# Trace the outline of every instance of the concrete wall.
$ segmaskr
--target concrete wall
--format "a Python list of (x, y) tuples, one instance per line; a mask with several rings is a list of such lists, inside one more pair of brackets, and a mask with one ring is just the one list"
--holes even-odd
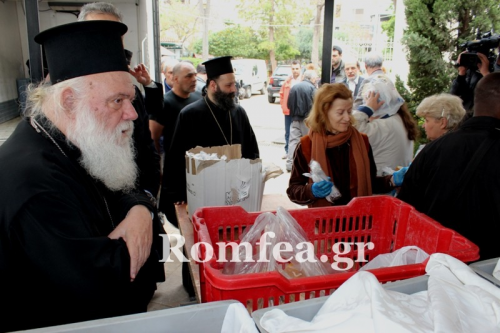
[(24, 77), (24, 62), (20, 37), (18, 26), (17, 4), (14, 2), (0, 2), (0, 31), (3, 31), (0, 35), (0, 123), (19, 116), (17, 99), (18, 97), (16, 80)]

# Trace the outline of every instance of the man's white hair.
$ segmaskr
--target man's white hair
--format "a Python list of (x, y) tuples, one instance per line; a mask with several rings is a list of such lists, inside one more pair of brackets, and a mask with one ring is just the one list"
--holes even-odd
[[(49, 109), (55, 122), (57, 122), (64, 111), (64, 107), (62, 104), (62, 94), (65, 89), (71, 88), (75, 96), (79, 98), (84, 95), (87, 90), (86, 81), (85, 77), (77, 77), (60, 82), (54, 85), (49, 82), (42, 81), (40, 84), (30, 84), (26, 91), (26, 107), (22, 114), (26, 117), (32, 117), (37, 118), (41, 116), (46, 116), (45, 112)], [(48, 128), (51, 130), (54, 128)]]
[(365, 67), (375, 68), (380, 67), (382, 67), (383, 62), (383, 58), (381, 54), (377, 52), (372, 51), (372, 52), (367, 53), (364, 60), (365, 62)]
[(311, 81), (311, 82), (317, 78), (318, 76), (315, 70), (306, 70), (303, 75), (303, 79), (306, 80)]
[(166, 74), (168, 68), (174, 69), (172, 68), (177, 65), (180, 62), (176, 59), (172, 58), (166, 58), (161, 61), (161, 69), (162, 73)]
[(121, 23), (123, 19), (122, 15), (115, 6), (109, 3), (103, 2), (96, 2), (92, 3), (89, 3), (81, 7), (79, 16), (78, 17), (78, 21), (85, 21), (88, 14), (108, 14), (113, 16), (117, 18)]

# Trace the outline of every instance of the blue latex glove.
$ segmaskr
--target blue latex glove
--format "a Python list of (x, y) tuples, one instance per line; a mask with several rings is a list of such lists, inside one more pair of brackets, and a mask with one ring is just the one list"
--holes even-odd
[(398, 187), (402, 185), (405, 175), (409, 167), (404, 167), (399, 170), (393, 173), (392, 178), (393, 176), (393, 181), (396, 187), (397, 185)]
[(323, 198), (329, 195), (331, 191), (333, 184), (332, 182), (325, 180), (319, 182), (313, 183), (312, 187), (312, 191), (313, 195), (317, 198)]

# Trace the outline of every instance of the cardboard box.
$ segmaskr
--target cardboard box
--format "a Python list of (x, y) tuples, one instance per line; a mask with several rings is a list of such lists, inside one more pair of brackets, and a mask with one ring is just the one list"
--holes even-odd
[(205, 148), (197, 146), (186, 153), (198, 154), (203, 151), (208, 154), (216, 153), (218, 157), (226, 156), (227, 160), (204, 160), (186, 155), (186, 179), (188, 210), (190, 217), (198, 207), (216, 206), (239, 205), (249, 212), (260, 211), (262, 202), (265, 181), (282, 173), (278, 172), (274, 169), (263, 172), (261, 159), (250, 160), (241, 158), (241, 144)]

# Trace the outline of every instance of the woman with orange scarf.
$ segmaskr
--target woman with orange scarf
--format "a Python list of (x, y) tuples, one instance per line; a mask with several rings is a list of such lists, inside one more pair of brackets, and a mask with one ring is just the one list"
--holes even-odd
[[(373, 195), (371, 193), (389, 193), (394, 187), (390, 176), (382, 177), (376, 177), (377, 172), (372, 151), (366, 135), (359, 132), (352, 126), (354, 120), (351, 114), (353, 105), (352, 93), (344, 84), (324, 84), (316, 93), (311, 111), (305, 122), (309, 129), (309, 133), (303, 137), (297, 146), (294, 154), (292, 171), (287, 192), (289, 198), (293, 202), (311, 207), (316, 207), (347, 204), (353, 197)], [(309, 164), (311, 160), (317, 161), (325, 173), (335, 185), (341, 194), (340, 198), (331, 203), (325, 199), (331, 187), (331, 182), (327, 181), (313, 183), (311, 178), (305, 177), (304, 173), (310, 173)]]

